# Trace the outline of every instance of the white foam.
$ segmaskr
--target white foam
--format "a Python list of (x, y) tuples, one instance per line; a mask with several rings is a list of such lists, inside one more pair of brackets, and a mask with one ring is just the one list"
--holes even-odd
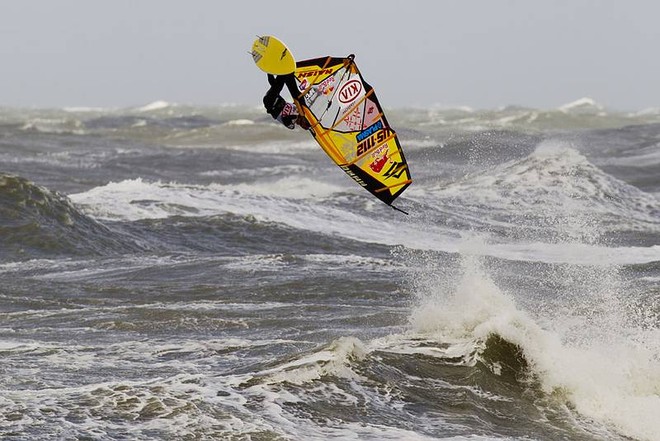
[(598, 267), (605, 266), (642, 264), (660, 261), (660, 245), (645, 247), (613, 247), (585, 244), (577, 242), (571, 243), (560, 243), (556, 244), (540, 242), (533, 243), (509, 244), (499, 244), (485, 245), (480, 253), (509, 260), (520, 261), (554, 263), (566, 263), (580, 265), (588, 265)]
[(366, 356), (367, 351), (364, 345), (359, 339), (351, 337), (343, 337), (333, 342), (327, 349), (315, 352), (308, 355), (270, 369), (258, 372), (256, 376), (265, 378), (262, 383), (266, 384), (279, 383), (303, 384), (320, 378), (329, 375), (352, 379), (357, 379), (361, 377), (350, 368), (350, 360), (361, 360)]
[(146, 112), (166, 109), (172, 106), (173, 105), (165, 101), (159, 100), (158, 100), (138, 108), (135, 110), (142, 112)]
[(201, 176), (210, 177), (234, 177), (238, 175), (242, 176), (244, 178), (263, 178), (287, 174), (303, 175), (311, 173), (310, 169), (302, 165), (278, 165), (276, 166), (263, 167), (243, 168), (240, 169), (236, 168), (228, 170), (227, 169), (211, 170), (199, 173)]
[(642, 116), (660, 116), (660, 108), (655, 107), (653, 108), (647, 108), (631, 114), (631, 116), (635, 117)]
[(308, 178), (286, 177), (273, 181), (250, 184), (224, 185), (214, 184), (208, 186), (186, 185), (171, 183), (167, 184), (159, 182), (152, 183), (146, 182), (139, 178), (117, 182), (112, 182), (104, 186), (95, 188), (83, 193), (69, 195), (73, 202), (84, 207), (85, 211), (98, 218), (109, 220), (124, 220), (157, 219), (180, 215), (187, 216), (205, 216), (222, 214), (231, 212), (249, 215), (274, 205), (272, 198), (285, 200), (315, 199), (327, 197), (341, 189), (336, 186)]
[(591, 98), (584, 97), (561, 106), (557, 109), (563, 112), (568, 112), (577, 110), (588, 109), (603, 110), (603, 106), (599, 104)]
[(494, 333), (521, 348), (534, 373), (540, 380), (546, 392), (567, 399), (578, 412), (603, 423), (621, 433), (642, 440), (655, 440), (660, 430), (660, 350), (657, 330), (650, 333), (630, 328), (617, 305), (618, 291), (611, 292), (612, 272), (605, 269), (591, 274), (579, 273), (575, 277), (590, 278), (592, 283), (585, 283), (596, 292), (573, 293), (581, 300), (580, 296), (590, 296), (595, 304), (605, 307), (603, 312), (594, 311), (587, 317), (566, 317), (560, 312), (548, 320), (549, 329), (542, 328), (532, 316), (518, 308), (514, 299), (496, 285), (481, 267), (478, 259), (473, 256), (463, 258), (462, 271), (457, 280), (448, 280), (446, 275), (427, 274), (426, 280), (420, 283), (419, 303), (411, 317), (412, 328), (424, 335), (433, 335), (442, 342), (462, 339), (478, 343)]
[(290, 176), (271, 182), (260, 182), (253, 184), (237, 184), (231, 188), (243, 193), (257, 195), (276, 197), (280, 197), (288, 199), (319, 199), (327, 197), (343, 189), (338, 186), (310, 178), (295, 176)]
[(86, 134), (81, 121), (62, 118), (51, 118), (40, 117), (31, 119), (23, 124), (20, 130), (29, 131), (33, 131), (50, 134), (65, 134), (69, 133), (78, 135), (82, 135)]
[[(225, 149), (233, 151), (240, 151), (249, 152), (253, 154), (284, 154), (293, 155), (300, 152), (307, 152), (318, 151), (318, 145), (313, 142), (315, 141), (304, 138), (306, 139), (299, 141), (292, 140), (283, 141), (271, 141), (253, 144), (243, 144), (229, 145), (224, 147)], [(282, 130), (289, 130), (281, 126), (279, 127), (274, 125), (272, 126), (278, 130), (282, 127)], [(296, 136), (294, 133), (292, 136)]]
[(90, 107), (78, 106), (74, 106), (72, 107), (65, 107), (61, 110), (63, 110), (66, 112), (75, 113), (92, 113), (109, 111), (110, 109), (99, 107)]
[(253, 125), (256, 123), (252, 120), (246, 119), (239, 119), (235, 120), (232, 120), (225, 123), (222, 125), (235, 126), (240, 126)]

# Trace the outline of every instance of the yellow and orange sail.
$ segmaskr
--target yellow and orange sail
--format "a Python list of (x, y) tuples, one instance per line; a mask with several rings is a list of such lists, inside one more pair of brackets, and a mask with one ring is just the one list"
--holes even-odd
[(356, 182), (389, 206), (412, 182), (409, 169), (396, 133), (389, 124), (373, 88), (364, 81), (352, 55), (344, 58), (328, 57), (306, 60), (297, 62), (294, 74), (297, 90), (289, 90), (301, 112), (311, 125), (310, 131), (316, 140), (333, 161)]

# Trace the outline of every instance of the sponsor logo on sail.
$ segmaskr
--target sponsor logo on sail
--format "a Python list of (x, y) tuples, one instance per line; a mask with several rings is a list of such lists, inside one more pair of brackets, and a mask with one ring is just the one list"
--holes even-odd
[(349, 81), (340, 88), (338, 92), (338, 98), (340, 102), (344, 104), (348, 104), (354, 101), (359, 95), (362, 91), (362, 84), (358, 79), (354, 79)]

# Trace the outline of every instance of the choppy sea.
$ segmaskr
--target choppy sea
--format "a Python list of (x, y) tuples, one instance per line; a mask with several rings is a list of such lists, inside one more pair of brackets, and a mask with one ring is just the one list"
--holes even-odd
[(660, 440), (660, 109), (616, 113), (584, 98), (556, 109), (386, 108), (389, 121), (398, 132), (414, 182), (395, 203), (410, 213), (408, 217), (379, 202), (336, 167), (306, 132), (279, 127), (259, 106), (195, 107), (158, 102), (138, 108), (0, 109), (0, 437), (4, 440), (441, 440)]

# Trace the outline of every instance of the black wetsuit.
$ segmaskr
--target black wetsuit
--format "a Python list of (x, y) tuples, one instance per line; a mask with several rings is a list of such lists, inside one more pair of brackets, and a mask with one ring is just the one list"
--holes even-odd
[(288, 128), (293, 129), (298, 115), (297, 110), (294, 104), (288, 103), (279, 95), (286, 83), (289, 90), (296, 90), (294, 74), (274, 76), (268, 73), (268, 79), (270, 87), (263, 99), (264, 106), (267, 112), (275, 119), (279, 121)]

